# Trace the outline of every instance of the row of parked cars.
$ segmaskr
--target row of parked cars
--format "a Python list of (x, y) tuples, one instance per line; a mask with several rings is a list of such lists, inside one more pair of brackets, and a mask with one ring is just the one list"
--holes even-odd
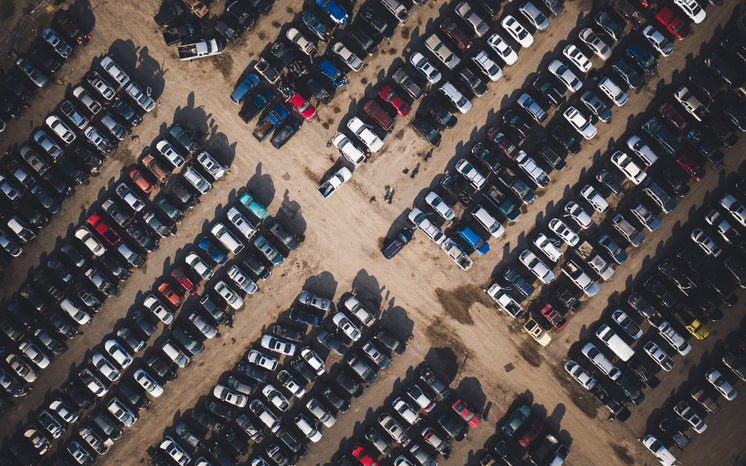
[(57, 109), (46, 117), (44, 127), (35, 131), (32, 136), (33, 141), (26, 141), (18, 150), (4, 157), (4, 170), (0, 172), (0, 189), (3, 195), (1, 200), (8, 208), (3, 210), (3, 226), (0, 230), (0, 240), (4, 252), (0, 252), (0, 269), (7, 268), (10, 259), (23, 253), (22, 245), (33, 241), (41, 228), (48, 224), (51, 216), (59, 212), (61, 202), (74, 193), (75, 186), (88, 182), (90, 176), (95, 176), (105, 157), (110, 155), (118, 143), (128, 136), (132, 128), (141, 122), (143, 114), (153, 110), (156, 103), (108, 56), (104, 56), (99, 62), (100, 70), (90, 70), (85, 76), (84, 82), (72, 88), (71, 95), (60, 103)]
[(29, 106), (34, 94), (34, 90), (46, 86), (51, 76), (59, 70), (61, 66), (71, 55), (75, 46), (87, 44), (91, 36), (83, 32), (71, 15), (68, 10), (61, 10), (55, 16), (50, 27), (42, 30), (39, 36), (34, 40), (26, 53), (16, 58), (15, 63), (16, 67), (3, 76), (0, 86), (0, 132), (5, 131), (6, 121), (20, 116), (24, 108)]
[[(373, 415), (376, 420), (364, 428), (364, 439), (353, 440), (348, 454), (344, 454), (339, 464), (344, 465), (377, 465), (379, 460), (385, 461), (394, 456), (393, 464), (400, 466), (437, 466), (436, 458), (441, 455), (448, 456), (450, 452), (449, 440), (462, 441), (465, 437), (467, 428), (477, 428), (480, 423), (480, 417), (468, 403), (456, 395), (433, 369), (426, 364), (422, 364), (415, 371), (417, 379), (406, 384), (398, 395), (391, 395), (387, 403), (388, 407), (376, 410)], [(396, 455), (399, 446), (401, 454)]]
[[(176, 263), (168, 274), (156, 282), (152, 291), (144, 294), (142, 300), (111, 337), (103, 342), (99, 351), (93, 353), (89, 363), (66, 383), (77, 388), (78, 394), (89, 401), (79, 404), (81, 409), (87, 409), (96, 398), (104, 398), (106, 409), (117, 421), (113, 421), (102, 412), (96, 418), (108, 419), (112, 425), (132, 426), (138, 419), (138, 411), (148, 405), (148, 395), (155, 398), (162, 394), (164, 385), (175, 378), (177, 368), (189, 366), (192, 357), (204, 350), (204, 341), (216, 337), (218, 325), (229, 323), (231, 312), (225, 309), (238, 310), (243, 306), (243, 294), (253, 294), (258, 288), (256, 281), (270, 277), (269, 267), (260, 259), (247, 255), (216, 273), (217, 268), (227, 260), (227, 255), (240, 253), (249, 238), (264, 238), (260, 246), (254, 241), (259, 254), (264, 254), (269, 243), (259, 230), (268, 227), (270, 234), (284, 234), (283, 239), (291, 248), (297, 247), (298, 241), (287, 233), (277, 221), (268, 226), (259, 224), (266, 214), (266, 208), (255, 202), (247, 191), (228, 209), (227, 220), (236, 230), (231, 230), (222, 222), (215, 222), (210, 229), (210, 237), (204, 237)], [(93, 430), (104, 439), (105, 448), (85, 437), (74, 439), (66, 444), (65, 449), (79, 464), (92, 464), (96, 456), (106, 453), (111, 442), (121, 436), (121, 431)], [(201, 281), (210, 280), (210, 288), (188, 312), (176, 315), (187, 296), (196, 294)], [(157, 331), (158, 321), (171, 326), (160, 342), (140, 359), (134, 356), (145, 349), (147, 339)], [(33, 443), (38, 454), (44, 454), (49, 448), (49, 442)], [(246, 239), (236, 239), (239, 234)], [(245, 216), (253, 216), (250, 222)], [(59, 436), (52, 434), (54, 440)]]
[[(268, 327), (266, 332), (231, 373), (225, 373), (208, 398), (204, 400), (172, 430), (168, 429), (154, 459), (161, 462), (165, 456), (184, 465), (196, 454), (204, 454), (195, 463), (212, 464), (205, 457), (211, 456), (224, 464), (234, 464), (233, 459), (250, 455), (253, 465), (285, 464), (306, 454), (308, 442), (318, 442), (322, 436), (321, 428), (334, 426), (336, 416), (349, 410), (350, 399), (362, 394), (362, 386), (374, 382), (377, 371), (387, 367), (393, 354), (401, 354), (405, 349), (403, 341), (375, 323), (376, 317), (353, 295), (343, 296), (343, 309), (333, 313), (331, 301), (303, 290), (287, 315)], [(325, 355), (331, 351), (346, 358), (346, 363), (339, 363), (339, 373), (333, 376), (323, 376), (336, 370), (328, 368)], [(328, 312), (327, 326), (314, 334), (318, 347), (311, 342), (307, 327), (321, 327)], [(283, 368), (280, 361), (286, 355)], [(250, 453), (252, 439), (255, 448)]]

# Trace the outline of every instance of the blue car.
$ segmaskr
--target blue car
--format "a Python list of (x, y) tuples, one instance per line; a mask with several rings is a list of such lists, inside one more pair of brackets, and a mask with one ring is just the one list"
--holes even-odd
[(220, 251), (208, 238), (203, 238), (198, 244), (199, 248), (205, 251), (216, 264), (220, 265), (224, 264), (228, 260), (227, 256)]
[(343, 72), (338, 69), (328, 60), (324, 59), (319, 65), (320, 71), (334, 83), (336, 87), (340, 88), (344, 86), (348, 83), (348, 79)]
[(259, 83), (259, 78), (254, 74), (249, 74), (236, 88), (230, 97), (233, 102), (237, 104), (241, 103), (251, 90), (253, 90)]
[(489, 251), (489, 244), (480, 236), (473, 230), (468, 226), (464, 226), (463, 228), (457, 231), (460, 237), (464, 239), (476, 252), (480, 254), (484, 254)]
[(341, 26), (345, 25), (349, 19), (349, 16), (345, 9), (332, 0), (316, 0), (317, 5), (326, 13), (328, 14), (333, 21), (337, 24)]

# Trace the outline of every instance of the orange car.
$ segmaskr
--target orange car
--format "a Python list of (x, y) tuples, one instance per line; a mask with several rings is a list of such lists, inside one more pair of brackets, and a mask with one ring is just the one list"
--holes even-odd
[(135, 184), (143, 193), (148, 194), (154, 190), (155, 186), (139, 169), (135, 168), (130, 171), (129, 175), (132, 180)]
[(184, 297), (183, 293), (179, 293), (176, 288), (166, 282), (164, 282), (159, 285), (158, 290), (161, 294), (169, 303), (175, 307), (178, 307), (182, 302)]

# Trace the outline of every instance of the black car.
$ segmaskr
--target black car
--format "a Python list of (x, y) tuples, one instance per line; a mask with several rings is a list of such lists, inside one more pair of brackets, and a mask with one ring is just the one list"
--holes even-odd
[(458, 72), (458, 76), (460, 80), (470, 89), (475, 96), (482, 96), (486, 93), (488, 89), (486, 83), (471, 69), (467, 66), (462, 66)]
[(270, 142), (275, 148), (280, 149), (293, 135), (297, 133), (301, 126), (299, 122), (291, 120), (281, 126), (274, 134), (270, 140)]
[(43, 315), (47, 310), (49, 306), (41, 291), (35, 287), (32, 283), (28, 283), (19, 289), (19, 295), (23, 297), (34, 310)]
[(629, 58), (623, 56), (612, 65), (612, 69), (630, 88), (637, 89), (641, 87), (644, 83), (642, 74), (635, 69)]
[(718, 150), (718, 144), (703, 132), (697, 129), (691, 128), (686, 132), (685, 136), (688, 142), (703, 156), (712, 163), (722, 163), (724, 159), (724, 154)]
[(180, 180), (178, 180), (172, 184), (167, 194), (169, 200), (170, 200), (183, 209), (190, 209), (200, 203), (198, 196), (193, 192), (193, 188), (188, 187), (185, 183)]
[(409, 228), (405, 227), (400, 230), (394, 238), (388, 241), (384, 242), (384, 246), (381, 252), (386, 259), (392, 259), (413, 237), (413, 231)]
[(255, 365), (249, 363), (245, 361), (240, 361), (236, 368), (237, 372), (251, 379), (261, 383), (266, 381), (269, 375), (268, 371)]
[(232, 421), (236, 416), (236, 410), (230, 407), (226, 404), (218, 401), (214, 399), (207, 399), (203, 404), (205, 409), (209, 412), (219, 417), (228, 422)]
[(152, 252), (158, 247), (159, 241), (151, 232), (140, 225), (139, 221), (135, 221), (126, 228), (126, 232), (137, 244), (148, 252)]
[(559, 172), (563, 170), (566, 166), (566, 161), (549, 146), (547, 145), (542, 145), (538, 152), (539, 158), (543, 160), (550, 168)]
[(473, 146), (471, 151), (472, 155), (484, 165), (492, 173), (498, 175), (502, 172), (504, 165), (501, 158), (499, 157), (483, 143), (479, 142)]
[(511, 128), (515, 135), (519, 136), (520, 140), (516, 142), (520, 143), (526, 138), (530, 136), (531, 132), (531, 125), (516, 112), (512, 109), (505, 112), (502, 117), (503, 122)]
[(97, 263), (103, 272), (115, 281), (122, 281), (129, 277), (130, 273), (127, 267), (123, 264), (121, 260), (108, 251), (98, 258)]
[(144, 358), (145, 362), (145, 366), (149, 369), (149, 373), (154, 373), (162, 382), (166, 382), (176, 380), (177, 374), (172, 363), (166, 361), (164, 358), (157, 354), (152, 353)]
[(222, 436), (221, 443), (225, 446), (236, 456), (242, 456), (247, 454), (249, 449), (249, 442), (245, 435), (236, 429), (231, 427), (222, 432)]
[(149, 314), (145, 313), (140, 310), (136, 310), (132, 315), (130, 319), (134, 325), (133, 326), (144, 335), (145, 338), (148, 338), (154, 334), (157, 330), (157, 322), (153, 320), (153, 318), (149, 317)]
[(731, 122), (738, 130), (742, 132), (746, 132), (746, 116), (741, 104), (731, 102), (721, 111)]
[(210, 431), (218, 434), (225, 426), (214, 416), (201, 408), (197, 408), (192, 410), (189, 417), (192, 425), (202, 430), (202, 432), (206, 432)]
[(81, 168), (79, 164), (74, 160), (72, 154), (65, 154), (57, 162), (57, 166), (61, 171), (62, 174), (67, 177), (75, 185), (80, 185), (89, 182), (89, 174)]
[(16, 214), (23, 220), (25, 220), (28, 225), (37, 231), (47, 225), (51, 218), (40, 208), (26, 200), (22, 199), (16, 203), (15, 208)]
[(79, 249), (69, 242), (64, 242), (59, 250), (61, 256), (71, 264), (78, 269), (82, 269), (86, 268), (87, 260), (85, 256), (81, 253)]
[(374, 334), (373, 338), (379, 342), (386, 348), (396, 354), (400, 355), (404, 352), (406, 348), (404, 342), (400, 339), (395, 336), (389, 331), (385, 329), (380, 329)]
[(535, 79), (532, 84), (533, 88), (537, 90), (552, 107), (558, 107), (566, 101), (563, 90), (547, 75), (541, 75)]
[(94, 312), (98, 312), (103, 306), (103, 302), (98, 298), (94, 292), (87, 287), (84, 283), (80, 282), (75, 285), (74, 290), (75, 294), (80, 301), (87, 307)]
[(288, 315), (291, 320), (317, 327), (322, 323), (324, 316), (324, 310), (319, 310), (307, 308), (302, 308), (298, 306), (292, 306), (289, 311)]
[(234, 1), (225, 7), (225, 12), (233, 21), (236, 26), (246, 31), (251, 31), (255, 27), (256, 21), (254, 17), (245, 9), (239, 1)]
[(571, 154), (576, 154), (580, 151), (581, 147), (578, 136), (570, 132), (567, 127), (561, 124), (557, 124), (551, 128), (550, 133), (553, 139), (562, 146), (565, 150)]
[(41, 185), (37, 184), (31, 188), (30, 192), (34, 199), (39, 205), (45, 209), (47, 214), (53, 215), (59, 212), (60, 206), (59, 202)]
[(308, 448), (303, 441), (300, 440), (295, 436), (287, 429), (282, 429), (275, 434), (282, 444), (289, 449), (292, 454), (298, 459), (302, 458), (308, 453)]
[(69, 181), (68, 181), (60, 174), (53, 170), (49, 170), (50, 176), (46, 180), (47, 184), (51, 189), (51, 190), (58, 198), (68, 198), (72, 196), (75, 192), (74, 188)]
[(296, 357), (291, 360), (289, 366), (299, 375), (309, 383), (313, 383), (318, 377), (316, 370), (311, 367), (305, 360), (300, 357)]
[(118, 394), (120, 399), (124, 400), (134, 408), (136, 412), (149, 406), (150, 402), (143, 390), (140, 386), (136, 385), (129, 381), (123, 381), (118, 386)]
[[(57, 279), (68, 285), (73, 279), (74, 275), (71, 269), (61, 261), (58, 259), (57, 255), (53, 255), (46, 261), (46, 266), (50, 271), (41, 270), (37, 276), (42, 278), (42, 283), (54, 282)], [(52, 295), (56, 298), (61, 299), (56, 292)], [(52, 291), (57, 291), (53, 287)], [(50, 278), (50, 274), (53, 278)]]
[(330, 386), (326, 386), (320, 389), (319, 392), (327, 402), (335, 408), (335, 410), (342, 413), (347, 412), (350, 406), (350, 403), (342, 397), (338, 395), (336, 391)]
[(257, 259), (250, 255), (246, 255), (241, 261), (240, 263), (245, 266), (252, 275), (253, 280), (264, 280), (268, 279), (271, 275), (271, 269), (266, 266), (258, 261)]
[(430, 115), (439, 125), (445, 128), (453, 128), (456, 124), (458, 120), (456, 116), (438, 99), (434, 97), (425, 100), (421, 103), (420, 108)]
[(0, 118), (11, 119), (18, 117), (21, 113), (22, 109), (19, 105), (9, 99), (5, 98), (4, 96), (0, 95)]
[(653, 275), (644, 281), (643, 285), (644, 289), (657, 298), (658, 301), (664, 306), (669, 309), (673, 309), (676, 305), (678, 301), (674, 294), (668, 289), (662, 281), (655, 277)]
[(130, 104), (125, 100), (117, 96), (111, 108), (117, 116), (131, 128), (137, 126), (142, 122), (142, 118)]
[(32, 46), (29, 50), (29, 58), (43, 70), (41, 71), (46, 71), (50, 73), (55, 73), (61, 66), (61, 62), (57, 60), (57, 57), (50, 52), (37, 46)]
[(668, 191), (674, 193), (677, 197), (682, 198), (689, 192), (690, 188), (687, 183), (691, 178), (680, 170), (674, 170), (670, 167), (666, 167), (661, 173), (660, 181), (664, 188), (669, 188)]
[(740, 76), (722, 57), (722, 54), (718, 54), (717, 52), (712, 52), (704, 61), (705, 65), (717, 75), (726, 85), (731, 86), (739, 82)]
[(356, 397), (362, 395), (362, 389), (361, 385), (352, 378), (345, 370), (341, 370), (336, 377), (336, 381), (341, 388), (350, 396)]
[(360, 23), (358, 23), (347, 29), (347, 35), (360, 51), (370, 56), (378, 52), (377, 42), (365, 32)]
[(78, 381), (74, 380), (68, 380), (62, 387), (62, 391), (68, 399), (72, 401), (72, 408), (86, 409), (93, 404), (93, 394)]
[(438, 425), (452, 438), (458, 441), (464, 438), (465, 434), (464, 429), (460, 421), (452, 415), (448, 413), (443, 413), (437, 420)]
[(367, 5), (360, 10), (359, 15), (368, 25), (372, 29), (377, 33), (390, 40), (395, 31), (395, 27), (384, 19), (386, 17), (380, 12), (376, 11), (376, 8), (370, 5)]
[(428, 142), (431, 146), (438, 147), (441, 141), (441, 134), (439, 133), (437, 128), (426, 119), (420, 117), (416, 117), (412, 122), (412, 126), (416, 132)]
[(698, 91), (711, 102), (715, 101), (720, 91), (721, 86), (716, 77), (712, 72), (705, 68), (700, 68), (696, 71), (688, 75), (688, 80), (695, 88)]
[(724, 115), (716, 114), (709, 114), (706, 124), (710, 134), (723, 145), (727, 147), (733, 146), (738, 140), (738, 136), (735, 132), (729, 120)]
[(272, 324), (268, 327), (267, 331), (272, 334), (290, 341), (298, 343), (302, 342), (305, 336), (305, 332), (303, 330), (299, 329), (278, 324)]
[(58, 312), (54, 312), (47, 317), (49, 322), (58, 334), (66, 339), (70, 339), (79, 333), (78, 329), (62, 316), (62, 314)]
[(24, 103), (33, 97), (33, 93), (30, 87), (27, 86), (19, 77), (12, 73), (7, 73), (4, 77), (1, 83), (1, 87), (10, 95), (14, 98)]

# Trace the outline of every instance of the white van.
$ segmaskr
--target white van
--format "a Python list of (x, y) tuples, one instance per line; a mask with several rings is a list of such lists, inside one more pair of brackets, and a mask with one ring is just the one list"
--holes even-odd
[(480, 205), (478, 204), (471, 213), (474, 218), (495, 238), (499, 238), (504, 233), (505, 229), (499, 222)]
[(622, 360), (626, 362), (634, 355), (634, 350), (606, 324), (602, 325), (596, 330), (595, 335)]
[(598, 85), (599, 89), (608, 97), (613, 101), (615, 105), (621, 107), (626, 103), (628, 99), (628, 95), (622, 91), (622, 89), (608, 77), (601, 79)]
[(223, 223), (217, 222), (211, 229), (212, 235), (229, 251), (234, 254), (237, 254), (244, 249), (244, 244), (239, 241), (226, 227)]
[(164, 354), (181, 368), (188, 366), (191, 362), (190, 358), (182, 351), (175, 346), (175, 345), (168, 340), (162, 345), (162, 350)]
[(612, 380), (616, 380), (621, 375), (621, 371), (616, 367), (591, 343), (587, 343), (582, 349), (582, 353), (602, 372)]

